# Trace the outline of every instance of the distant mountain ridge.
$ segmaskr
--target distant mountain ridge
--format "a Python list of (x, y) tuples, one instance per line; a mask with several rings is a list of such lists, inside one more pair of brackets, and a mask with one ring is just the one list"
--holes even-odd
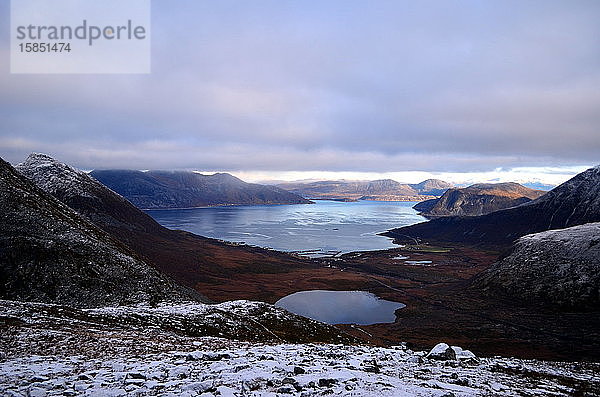
[(383, 234), (399, 240), (411, 240), (418, 238), (428, 240), (465, 243), (474, 245), (481, 244), (487, 244), (507, 246), (520, 237), (524, 235), (552, 229), (558, 229), (587, 223), (600, 221), (600, 165), (579, 174), (535, 200), (515, 207), (497, 211), (484, 215), (468, 217), (453, 216), (436, 219), (426, 222), (391, 230)]
[(0, 297), (4, 299), (22, 300), (66, 304), (81, 307), (91, 307), (149, 302), (185, 300), (203, 301), (202, 297), (196, 292), (180, 286), (145, 263), (126, 247), (55, 198), (39, 188), (5, 161), (0, 159), (0, 266)]
[(477, 184), (464, 188), (452, 188), (447, 190), (440, 198), (429, 200), (425, 202), (416, 204), (413, 208), (421, 212), (422, 215), (430, 218), (434, 217), (458, 215), (459, 216), (468, 216), (481, 215), (496, 211), (501, 209), (513, 207), (528, 202), (541, 196), (547, 192), (530, 189), (516, 183), (509, 182), (507, 183), (491, 183)]
[(327, 181), (305, 182), (293, 182), (281, 183), (277, 185), (282, 188), (308, 198), (319, 199), (334, 199), (357, 200), (363, 199), (378, 200), (418, 201), (442, 194), (447, 189), (454, 186), (441, 180), (429, 179), (417, 184), (404, 184), (391, 179), (381, 179), (383, 180), (363, 181)]
[(111, 189), (125, 197), (138, 208), (147, 209), (178, 208), (186, 208), (207, 206), (257, 204), (308, 204), (310, 201), (275, 186), (270, 186), (247, 183), (227, 173), (218, 173), (211, 175), (204, 175), (196, 172), (186, 171), (148, 171), (144, 172), (132, 170), (93, 170), (90, 175)]

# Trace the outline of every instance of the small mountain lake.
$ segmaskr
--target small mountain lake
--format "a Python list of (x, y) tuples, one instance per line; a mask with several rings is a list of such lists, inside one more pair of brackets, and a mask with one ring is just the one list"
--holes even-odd
[(280, 299), (275, 305), (296, 314), (330, 324), (354, 324), (365, 325), (381, 323), (391, 323), (395, 321), (395, 311), (406, 306), (401, 303), (381, 299), (371, 293), (363, 291), (342, 291), (313, 290), (297, 292)]

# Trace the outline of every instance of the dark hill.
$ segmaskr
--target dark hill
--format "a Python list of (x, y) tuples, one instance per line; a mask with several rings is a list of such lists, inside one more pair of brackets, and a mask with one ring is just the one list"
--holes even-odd
[[(186, 286), (197, 288), (197, 283), (226, 285), (231, 284), (231, 277), (240, 278), (249, 273), (276, 273), (299, 267), (313, 267), (311, 263), (283, 253), (247, 246), (234, 246), (220, 241), (199, 236), (187, 232), (168, 229), (160, 225), (152, 218), (125, 199), (87, 174), (62, 163), (46, 155), (32, 154), (25, 162), (17, 166), (18, 170), (28, 177), (40, 187), (66, 204), (126, 245), (152, 265)], [(211, 299), (221, 301), (220, 296), (212, 295)]]
[(455, 188), (449, 189), (438, 199), (433, 199), (436, 201), (428, 201), (423, 204), (420, 203), (412, 207), (422, 212), (420, 213), (429, 218), (444, 216), (459, 215), (471, 216), (476, 215), (481, 215), (507, 208), (514, 207), (542, 196), (545, 192), (530, 189), (516, 183), (498, 183), (494, 184), (477, 184), (464, 188)]
[(412, 240), (416, 238), (446, 242), (457, 242), (475, 245), (480, 244), (486, 245), (507, 246), (523, 235), (534, 233), (551, 229), (558, 229), (587, 223), (600, 221), (600, 166), (596, 166), (581, 173), (537, 199), (519, 206), (490, 213), (485, 215), (468, 217), (446, 217), (389, 231), (384, 234), (400, 240)]
[(564, 229), (550, 230), (521, 237), (512, 248), (509, 254), (493, 265), (476, 278), (474, 285), (480, 289), (507, 294), (523, 302), (551, 305), (557, 308), (571, 310), (598, 310), (600, 303), (600, 223), (589, 223)]
[(183, 208), (224, 205), (259, 204), (305, 204), (311, 202), (295, 194), (284, 190), (278, 187), (247, 183), (227, 173), (218, 173), (211, 175), (204, 175), (196, 172), (180, 171), (149, 171), (145, 172), (130, 170), (95, 170), (90, 174), (96, 179), (116, 192), (122, 195), (139, 208), (148, 209), (171, 208)]
[(129, 304), (133, 303), (181, 300), (201, 300), (199, 294), (178, 285), (145, 263), (123, 245), (82, 217), (70, 208), (36, 186), (28, 179), (15, 170), (11, 165), (0, 159), (0, 258), (0, 297), (4, 299), (59, 303), (82, 307)]

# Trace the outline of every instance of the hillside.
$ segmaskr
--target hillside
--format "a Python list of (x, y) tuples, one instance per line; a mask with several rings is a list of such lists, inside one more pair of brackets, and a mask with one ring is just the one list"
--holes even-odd
[(521, 237), (515, 244), (510, 253), (477, 277), (475, 284), (477, 288), (505, 293), (525, 302), (535, 302), (573, 310), (597, 309), (600, 305), (600, 223), (589, 223), (564, 229), (550, 230)]
[(449, 189), (438, 199), (429, 200), (424, 203), (419, 203), (413, 207), (421, 212), (421, 215), (431, 218), (443, 216), (462, 215), (467, 216), (482, 215), (499, 210), (516, 206), (525, 203), (542, 196), (546, 192), (530, 189), (516, 183), (497, 183), (495, 184), (477, 184), (464, 188), (453, 188)]
[(427, 199), (441, 194), (452, 185), (440, 180), (429, 179), (418, 184), (405, 184), (389, 179), (381, 179), (383, 180), (365, 181), (335, 181), (299, 182), (289, 182), (276, 185), (307, 198), (320, 199), (347, 200), (358, 200), (362, 199), (373, 200), (408, 201), (415, 201)]
[[(17, 169), (45, 191), (51, 194), (118, 240), (122, 242), (156, 268), (183, 284), (203, 292), (215, 284), (219, 286), (210, 294), (210, 298), (216, 301), (223, 301), (221, 294), (224, 287), (232, 284), (231, 278), (236, 275), (238, 279), (247, 274), (274, 274), (295, 269), (312, 269), (316, 265), (283, 253), (245, 246), (235, 246), (182, 231), (168, 229), (160, 225), (152, 218), (121, 196), (106, 187), (89, 175), (43, 154), (31, 154)], [(244, 284), (249, 288), (255, 284), (246, 280)]]
[(59, 303), (87, 307), (173, 300), (202, 300), (201, 296), (195, 292), (179, 286), (169, 279), (146, 264), (124, 246), (52, 196), (41, 190), (4, 160), (0, 159), (0, 219), (0, 298), (7, 299)]
[(93, 170), (91, 176), (126, 198), (137, 207), (143, 209), (184, 208), (226, 205), (285, 204), (307, 204), (311, 201), (277, 187), (247, 183), (227, 173), (218, 173), (211, 175), (204, 175), (196, 172), (180, 171), (149, 171), (145, 172), (132, 170)]
[(524, 235), (552, 229), (558, 229), (587, 223), (600, 221), (600, 165), (584, 171), (535, 200), (515, 207), (497, 211), (485, 215), (466, 217), (458, 217), (454, 216), (435, 219), (430, 221), (388, 231), (384, 234), (400, 241), (418, 239), (448, 242), (457, 242), (474, 245), (481, 244), (485, 245), (508, 246), (514, 241)]
[[(424, 351), (416, 351), (403, 344), (387, 348), (352, 344), (348, 340), (331, 338), (330, 344), (284, 343), (278, 337), (273, 323), (285, 324), (289, 313), (269, 312), (257, 318), (260, 324), (267, 324), (270, 328), (254, 328), (246, 310), (248, 302), (241, 301), (218, 305), (180, 305), (176, 306), (103, 308), (91, 310), (74, 310), (60, 306), (0, 301), (0, 316), (11, 319), (0, 363), (0, 395), (53, 396), (76, 395), (106, 396), (129, 395), (160, 396), (170, 395), (235, 396), (321, 396), (325, 395), (388, 396), (453, 396), (458, 397), (481, 396), (599, 396), (598, 363), (575, 362), (563, 363), (498, 357), (481, 359), (468, 350), (440, 343)], [(211, 330), (228, 338), (199, 336), (199, 330)], [(316, 323), (309, 335), (331, 327)], [(247, 342), (229, 339), (234, 332), (239, 332)], [(238, 327), (229, 327), (233, 318), (242, 318)], [(298, 331), (293, 323), (289, 331)]]

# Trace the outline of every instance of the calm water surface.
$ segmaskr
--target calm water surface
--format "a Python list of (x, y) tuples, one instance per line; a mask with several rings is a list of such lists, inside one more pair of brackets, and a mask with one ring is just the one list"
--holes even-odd
[(330, 324), (355, 324), (366, 325), (378, 323), (390, 323), (395, 321), (395, 311), (406, 306), (401, 303), (380, 299), (373, 294), (363, 291), (336, 291), (315, 290), (298, 292), (287, 296), (277, 301), (275, 305), (297, 314)]
[(385, 249), (394, 247), (391, 239), (376, 234), (397, 227), (403, 226), (425, 221), (412, 207), (415, 202), (386, 202), (374, 201), (340, 202), (319, 200), (312, 204), (214, 207), (177, 210), (152, 210), (146, 211), (162, 225), (169, 228), (185, 230), (204, 236), (286, 251), (296, 251), (311, 250), (348, 252), (355, 251)]

